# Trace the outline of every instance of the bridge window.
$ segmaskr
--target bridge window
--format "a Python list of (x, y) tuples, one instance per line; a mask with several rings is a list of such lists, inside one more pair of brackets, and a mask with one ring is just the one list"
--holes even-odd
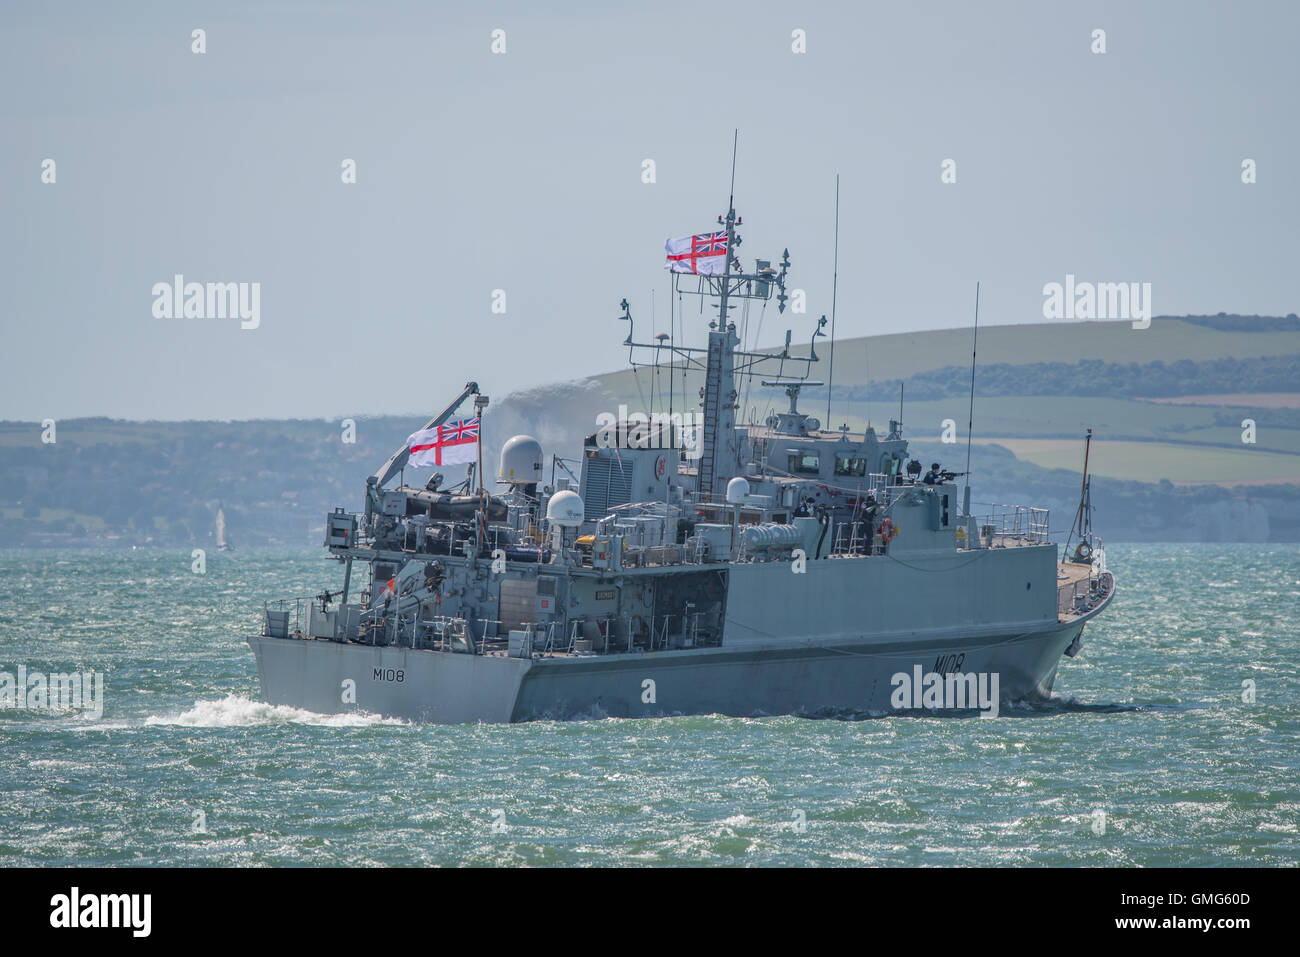
[(835, 476), (856, 477), (866, 476), (867, 463), (865, 458), (840, 455), (836, 455), (834, 472)]
[(812, 454), (794, 453), (789, 455), (788, 462), (788, 471), (795, 474), (820, 474), (820, 460), (818, 455)]

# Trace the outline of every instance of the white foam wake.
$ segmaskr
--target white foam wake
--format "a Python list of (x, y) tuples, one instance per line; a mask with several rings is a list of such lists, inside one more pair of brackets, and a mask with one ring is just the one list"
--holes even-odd
[(150, 716), (144, 721), (147, 726), (172, 725), (195, 727), (221, 727), (270, 726), (294, 723), (313, 725), (349, 727), (407, 723), (399, 719), (363, 712), (326, 715), (288, 706), (278, 706), (232, 694), (219, 701), (198, 701), (192, 709), (170, 716)]

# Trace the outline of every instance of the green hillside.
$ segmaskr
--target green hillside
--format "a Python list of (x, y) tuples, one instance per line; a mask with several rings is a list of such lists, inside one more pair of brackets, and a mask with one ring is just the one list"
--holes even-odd
[[(1300, 541), (1300, 319), (1216, 316), (1155, 319), (1148, 330), (1133, 330), (1128, 323), (1042, 324), (981, 328), (971, 463), (976, 502), (1030, 503), (1051, 508), (1053, 527), (1067, 524), (1077, 502), (1083, 430), (1094, 429), (1094, 502), (1099, 533), (1119, 540)], [(324, 515), (337, 504), (357, 508), (367, 476), (425, 420), (416, 415), (357, 419), (353, 436), (338, 421), (126, 422), (100, 418), (59, 421), (55, 444), (43, 444), (38, 423), (0, 422), (0, 546), (115, 546), (212, 547), (216, 506), (224, 507), (229, 538), (238, 545), (319, 543)], [(905, 380), (904, 431), (917, 458), (965, 467), (971, 330), (958, 329), (837, 342), (831, 426), (884, 428), (898, 414), (897, 387)], [(668, 372), (642, 369), (516, 392), (492, 403), (484, 419), (484, 462), (491, 476), (504, 439), (520, 432), (536, 436), (547, 452), (573, 458), (602, 411), (665, 409)], [(745, 377), (739, 383), (743, 421), (760, 421), (785, 403), (784, 396)], [(697, 410), (699, 379), (688, 379), (684, 396), (678, 375), (674, 409)], [(803, 409), (826, 419), (826, 396), (809, 390)], [(1254, 421), (1254, 443), (1242, 442), (1245, 419)], [(829, 359), (829, 342), (820, 339), (818, 353)], [(1196, 397), (1197, 404), (1178, 404), (1179, 395)]]
[[(985, 326), (979, 330), (978, 357), (979, 365), (1069, 362), (1091, 359), (1117, 363), (1173, 362), (1178, 360), (1205, 361), (1226, 357), (1247, 358), (1300, 354), (1300, 321), (1278, 329), (1271, 317), (1224, 317), (1218, 328), (1190, 318), (1155, 317), (1147, 329), (1134, 329), (1129, 321), (1088, 321)], [(969, 369), (972, 343), (971, 327), (921, 332), (892, 334), (840, 340), (834, 347), (835, 384), (860, 385), (876, 380), (895, 380), (950, 366)], [(793, 329), (792, 355), (806, 356), (814, 319), (807, 316), (783, 316), (775, 326), (769, 319), (766, 328)], [(598, 377), (615, 394), (637, 395), (634, 375), (625, 369)], [(818, 378), (824, 378), (830, 353), (829, 340), (819, 338), (817, 348), (820, 359)], [(1230, 325), (1232, 319), (1262, 319), (1256, 327)], [(639, 374), (647, 391), (649, 372)]]
[[(1055, 440), (1075, 440), (1091, 426), (1099, 449), (1112, 442), (1115, 447), (1099, 456), (1098, 473), (1140, 481), (1239, 485), (1247, 481), (1300, 483), (1300, 321), (1294, 317), (1223, 316), (1156, 318), (1148, 329), (1134, 330), (1129, 322), (1044, 323), (981, 328), (979, 335), (973, 441), (998, 442), (1026, 461), (1053, 469), (1069, 459)], [(907, 435), (917, 441), (939, 441), (950, 419), (949, 435), (964, 448), (969, 408), (971, 329), (956, 329), (845, 340), (835, 345), (835, 387), (828, 417), (825, 388), (808, 388), (801, 398), (801, 407), (836, 428), (843, 424), (858, 432), (870, 422), (880, 428), (899, 415), (899, 387), (905, 385), (902, 417)], [(599, 384), (631, 408), (662, 407), (661, 395), (675, 382), (675, 408), (697, 408), (700, 378), (650, 369), (599, 376)], [(782, 392), (741, 377), (741, 420), (759, 423), (786, 403)], [(822, 339), (813, 379), (827, 378), (830, 342)], [(1200, 396), (1198, 405), (1176, 403), (1180, 395)], [(1254, 422), (1253, 437), (1242, 424)]]

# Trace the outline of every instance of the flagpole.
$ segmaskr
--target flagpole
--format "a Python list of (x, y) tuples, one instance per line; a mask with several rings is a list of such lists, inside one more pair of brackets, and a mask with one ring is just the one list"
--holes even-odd
[(474, 404), (478, 423), (477, 442), (477, 473), (479, 488), (479, 507), (476, 524), (476, 554), (481, 549), (487, 533), (486, 522), (486, 499), (483, 481), (482, 441), (484, 412), (489, 403), (488, 397), (480, 394), (475, 397)]
[(477, 468), (480, 499), (482, 495), (483, 490), (482, 471), (483, 467), (482, 460), (482, 447), (481, 443), (482, 435), (482, 418), (480, 413), (478, 434), (477, 441)]

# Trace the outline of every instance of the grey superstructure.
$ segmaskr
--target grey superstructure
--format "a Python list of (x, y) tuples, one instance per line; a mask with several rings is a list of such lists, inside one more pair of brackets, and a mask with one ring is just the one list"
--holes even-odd
[[(775, 298), (784, 310), (788, 252), (777, 269), (761, 259), (748, 274), (735, 256), (737, 216), (726, 213), (726, 265), (721, 275), (674, 277), (719, 305), (705, 348), (691, 348), (669, 341), (635, 342), (625, 301), (629, 351), (670, 355), (669, 370), (703, 372), (698, 429), (684, 428), (681, 414), (613, 416), (585, 439), (579, 475), (545, 484), (543, 450), (530, 436), (515, 436), (502, 449), (498, 497), (483, 489), (481, 460), (460, 487), (443, 488), (441, 474), (422, 485), (397, 484), (411, 453), (404, 445), (366, 482), (364, 510), (327, 515), (325, 547), (346, 566), (343, 593), (267, 604), (261, 634), (250, 635), (265, 701), (326, 713), (359, 710), (418, 720), (461, 722), (702, 713), (860, 715), (955, 706), (942, 689), (972, 689), (955, 707), (977, 708), (973, 689), (991, 675), (998, 702), (1031, 701), (1049, 695), (1061, 658), (1077, 653), (1085, 623), (1111, 601), (1115, 582), (1089, 535), (1062, 561), (1050, 540), (1046, 510), (1011, 505), (972, 510), (968, 486), (951, 485), (954, 474), (933, 467), (922, 479), (896, 420), (886, 434), (827, 431), (797, 406), (815, 361), (818, 325), (805, 356), (779, 352), (745, 352), (731, 317), (733, 307)], [(759, 425), (737, 426), (738, 377), (760, 372), (764, 387), (784, 390), (790, 406)], [(446, 425), (470, 399), (481, 416), (489, 402), (472, 381), (425, 429)], [(903, 677), (917, 682), (917, 695), (900, 691)]]

